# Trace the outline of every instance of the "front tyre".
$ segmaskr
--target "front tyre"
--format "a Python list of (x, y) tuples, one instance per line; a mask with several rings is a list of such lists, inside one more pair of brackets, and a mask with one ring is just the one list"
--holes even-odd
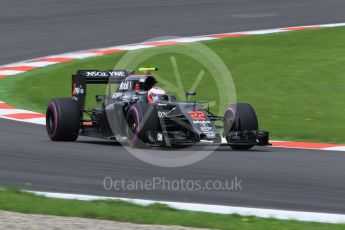
[(74, 141), (78, 138), (80, 127), (80, 112), (78, 102), (70, 98), (58, 98), (50, 101), (46, 113), (46, 127), (47, 133), (49, 137), (52, 141)]
[(143, 103), (139, 103), (131, 106), (128, 111), (126, 115), (127, 129), (127, 139), (130, 146), (136, 148), (142, 148), (147, 146), (145, 145), (149, 142), (148, 131), (155, 131), (159, 130), (160, 125), (159, 120), (155, 106), (153, 105)]
[[(252, 106), (248, 104), (244, 103), (237, 103), (239, 104), (234, 104), (228, 107), (229, 108), (225, 111), (224, 118), (224, 136), (227, 137), (230, 132), (243, 131), (241, 132), (248, 131), (254, 131), (258, 130), (258, 122), (256, 114)], [(246, 150), (251, 148), (256, 145), (251, 143), (252, 144), (236, 144), (230, 145), (232, 149), (241, 150)]]

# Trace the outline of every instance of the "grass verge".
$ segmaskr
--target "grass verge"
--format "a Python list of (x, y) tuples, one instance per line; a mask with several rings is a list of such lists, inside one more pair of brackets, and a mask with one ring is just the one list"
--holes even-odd
[[(272, 139), (328, 142), (333, 143), (345, 143), (345, 126), (339, 124), (345, 123), (345, 107), (342, 102), (345, 97), (345, 44), (345, 27), (322, 29), (275, 34), (207, 41), (202, 43), (214, 51), (224, 62), (231, 72), (236, 87), (238, 102), (248, 102), (254, 106), (259, 118), (261, 129), (270, 131)], [(35, 70), (21, 75), (0, 80), (0, 99), (19, 107), (44, 112), (48, 100), (54, 97), (70, 95), (70, 76), (78, 69), (112, 69), (124, 54), (116, 54), (106, 56), (86, 59)], [(173, 70), (171, 66), (171, 54), (176, 58), (181, 75), (183, 84), (189, 89), (203, 65), (175, 52), (181, 45), (165, 47), (159, 47), (147, 50), (142, 54), (150, 57), (150, 52), (158, 52), (138, 65), (158, 66), (161, 70), (157, 73), (167, 81), (174, 82)], [(198, 93), (197, 99), (204, 100), (212, 100), (218, 97), (220, 93), (211, 77), (211, 73), (206, 70), (205, 75), (197, 89)], [(220, 104), (215, 104), (213, 109), (217, 109)], [(94, 101), (90, 96), (87, 101)], [(97, 91), (104, 92), (104, 88)]]
[(88, 201), (68, 200), (48, 198), (10, 188), (8, 189), (0, 190), (0, 210), (12, 211), (21, 213), (53, 215), (71, 217), (79, 217), (100, 219), (143, 224), (177, 225), (181, 226), (205, 228), (218, 229), (254, 229), (258, 230), (263, 229), (302, 229), (321, 230), (325, 229), (329, 230), (344, 229), (345, 225), (337, 224), (328, 224), (320, 223), (278, 220), (274, 219), (252, 217), (247, 217), (236, 215), (226, 215), (197, 212), (175, 210), (164, 205), (156, 204), (148, 206), (142, 206), (120, 201)]

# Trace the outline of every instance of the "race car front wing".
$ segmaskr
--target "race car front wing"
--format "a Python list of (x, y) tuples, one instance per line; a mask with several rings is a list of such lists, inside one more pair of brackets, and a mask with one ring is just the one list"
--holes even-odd
[(262, 146), (271, 145), (269, 142), (269, 132), (263, 131), (259, 131), (253, 130), (255, 131), (232, 131), (225, 137), (228, 145), (256, 145)]

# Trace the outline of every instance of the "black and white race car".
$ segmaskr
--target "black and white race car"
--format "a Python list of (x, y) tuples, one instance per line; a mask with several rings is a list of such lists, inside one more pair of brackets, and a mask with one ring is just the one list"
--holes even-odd
[[(151, 72), (157, 68), (141, 68), (141, 71), (145, 71), (144, 75), (136, 74), (132, 71), (120, 70), (79, 70), (72, 78), (72, 98), (59, 98), (53, 99), (49, 102), (46, 114), (46, 128), (51, 141), (75, 141), (79, 135), (125, 142), (134, 147), (159, 146), (166, 146), (170, 147), (184, 145), (191, 145), (204, 140), (213, 143), (230, 146), (234, 149), (249, 149), (256, 145), (269, 145), (268, 132), (258, 130), (258, 123), (255, 111), (249, 104), (242, 103), (230, 105), (222, 116), (215, 115), (203, 104), (189, 101), (188, 97), (196, 94), (192, 92), (186, 92), (186, 102), (177, 102), (175, 96), (166, 94), (164, 90), (154, 86), (157, 82)], [(85, 109), (85, 99), (88, 84), (109, 84), (107, 95), (96, 95), (96, 100), (100, 104), (99, 108)], [(222, 143), (222, 137), (226, 139), (226, 143)], [(111, 92), (115, 85), (115, 92)]]

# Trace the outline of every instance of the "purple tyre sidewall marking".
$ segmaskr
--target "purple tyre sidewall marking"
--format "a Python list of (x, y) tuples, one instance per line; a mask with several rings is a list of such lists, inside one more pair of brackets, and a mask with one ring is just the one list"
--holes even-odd
[(229, 112), (233, 115), (233, 119), (235, 117), (236, 113), (236, 107), (232, 105), (233, 106), (228, 107), (225, 111), (225, 115), (228, 111)]
[(133, 146), (137, 143), (139, 134), (140, 132), (139, 113), (136, 107), (132, 106), (129, 110), (129, 111), (127, 112), (134, 111), (135, 115), (136, 115), (135, 117), (136, 123), (136, 127), (135, 131), (134, 136), (131, 140), (128, 140), (130, 145)]
[[(233, 123), (228, 125), (232, 126), (235, 120), (234, 120), (236, 116), (236, 106), (234, 105), (229, 106), (225, 111), (224, 116), (224, 118), (226, 114), (229, 113), (231, 114), (231, 118), (233, 119), (232, 122)], [(228, 123), (230, 122), (228, 121), (224, 121), (224, 123), (225, 125), (225, 122)]]
[(54, 129), (50, 134), (49, 132), (49, 137), (52, 138), (54, 138), (55, 137), (57, 133), (58, 119), (58, 115), (56, 106), (54, 102), (50, 102), (49, 104), (49, 108), (53, 110), (54, 124)]
[(232, 106), (231, 106), (227, 108), (225, 112), (229, 111), (230, 112), (231, 112), (234, 116), (236, 112), (234, 107)]

